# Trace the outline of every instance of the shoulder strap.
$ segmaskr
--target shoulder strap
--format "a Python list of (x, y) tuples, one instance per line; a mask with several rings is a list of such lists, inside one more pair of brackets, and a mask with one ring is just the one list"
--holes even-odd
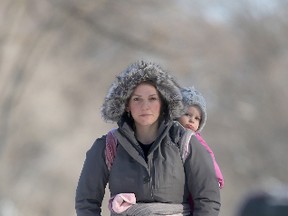
[(181, 157), (184, 164), (187, 158), (190, 153), (190, 149), (189, 146), (190, 140), (192, 136), (193, 135), (195, 134), (192, 130), (186, 129), (185, 132), (182, 137), (180, 141), (180, 149)]
[(116, 155), (117, 141), (116, 137), (114, 135), (114, 131), (115, 133), (116, 129), (113, 129), (109, 131), (106, 136), (106, 141), (105, 154), (106, 164), (108, 168), (109, 172), (110, 171), (113, 164), (114, 159)]
[[(117, 141), (116, 136), (115, 138), (114, 133), (116, 129), (113, 129), (108, 132), (106, 137), (105, 158), (108, 169), (110, 172), (114, 160), (116, 155)], [(181, 157), (184, 164), (187, 158), (190, 153), (189, 143), (190, 143), (191, 136), (195, 134), (192, 130), (187, 129), (183, 135), (180, 141), (180, 149)]]

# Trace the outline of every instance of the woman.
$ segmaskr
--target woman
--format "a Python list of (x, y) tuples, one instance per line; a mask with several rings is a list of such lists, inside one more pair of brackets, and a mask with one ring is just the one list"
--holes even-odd
[(190, 154), (184, 162), (181, 158), (179, 144), (185, 130), (179, 123), (172, 121), (182, 114), (182, 96), (178, 85), (172, 77), (157, 64), (141, 61), (131, 65), (116, 78), (108, 92), (101, 110), (103, 118), (107, 121), (117, 122), (119, 128), (114, 132), (118, 142), (116, 155), (110, 172), (105, 162), (106, 135), (96, 140), (92, 147), (87, 153), (86, 158), (79, 181), (76, 193), (76, 206), (77, 216), (91, 216), (101, 215), (101, 207), (106, 185), (108, 182), (111, 198), (120, 194), (134, 195), (137, 203), (118, 215), (190, 215), (189, 203), (189, 192), (193, 195), (195, 209), (190, 213), (196, 216), (218, 216), (220, 207), (220, 196), (218, 184), (213, 165), (210, 155), (194, 136), (190, 140)]

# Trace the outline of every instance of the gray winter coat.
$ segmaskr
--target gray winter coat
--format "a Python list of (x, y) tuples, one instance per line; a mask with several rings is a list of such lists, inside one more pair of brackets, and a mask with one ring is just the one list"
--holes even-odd
[(77, 216), (100, 216), (102, 202), (104, 195), (106, 184), (109, 183), (110, 195), (113, 196), (119, 193), (135, 193), (137, 202), (149, 202), (174, 203), (179, 204), (188, 202), (189, 193), (191, 193), (194, 200), (194, 209), (193, 216), (218, 216), (220, 207), (220, 192), (212, 160), (210, 155), (193, 135), (190, 141), (191, 153), (183, 164), (179, 150), (179, 141), (185, 129), (177, 122), (170, 121), (167, 123), (163, 123), (159, 129), (158, 137), (149, 150), (147, 163), (145, 160), (142, 150), (135, 138), (134, 133), (130, 126), (125, 122), (119, 126), (116, 135), (118, 141), (117, 152), (111, 171), (109, 172), (105, 162), (105, 142), (106, 136), (97, 139), (91, 148), (87, 153), (86, 158), (78, 184), (76, 192), (76, 206)]

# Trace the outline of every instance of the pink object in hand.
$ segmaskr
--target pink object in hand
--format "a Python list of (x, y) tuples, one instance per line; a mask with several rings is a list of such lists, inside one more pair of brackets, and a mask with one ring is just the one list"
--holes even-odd
[(110, 211), (112, 211), (116, 213), (121, 213), (128, 209), (130, 207), (134, 204), (136, 204), (136, 198), (134, 193), (120, 193), (115, 196), (111, 198), (110, 197), (109, 203), (109, 207)]

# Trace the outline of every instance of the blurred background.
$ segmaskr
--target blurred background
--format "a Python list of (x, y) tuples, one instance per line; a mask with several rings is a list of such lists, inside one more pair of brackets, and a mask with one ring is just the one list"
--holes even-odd
[[(115, 76), (136, 60), (143, 59), (158, 63), (172, 73), (184, 87), (194, 85), (207, 99), (208, 113), (208, 121), (202, 134), (214, 152), (225, 178), (225, 188), (221, 190), (222, 202), (221, 216), (233, 216), (244, 194), (256, 187), (269, 187), (277, 184), (288, 183), (288, 114), (287, 110), (288, 92), (288, 0), (241, 0), (237, 1), (221, 0), (216, 1), (202, 0), (150, 0), (142, 1), (82, 0), (0, 0), (0, 216), (75, 216), (74, 204), (75, 190), (86, 153), (96, 138), (104, 134), (116, 125), (106, 123), (101, 119), (100, 108), (107, 91)], [(106, 196), (103, 215), (108, 216)]]

